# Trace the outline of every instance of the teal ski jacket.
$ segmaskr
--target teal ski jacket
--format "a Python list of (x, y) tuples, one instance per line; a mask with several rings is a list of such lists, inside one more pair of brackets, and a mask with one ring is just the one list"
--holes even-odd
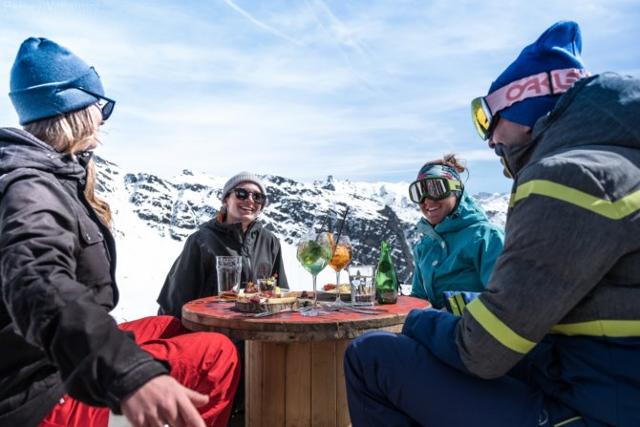
[(423, 218), (418, 222), (418, 229), (424, 235), (414, 248), (413, 254), (415, 265), (412, 286), (412, 296), (429, 300), (434, 308), (442, 308), (444, 304), (443, 291), (482, 291), (489, 280), (494, 264), (502, 249), (504, 238), (503, 231), (490, 223), (484, 211), (464, 192), (457, 208), (435, 227), (431, 225)]

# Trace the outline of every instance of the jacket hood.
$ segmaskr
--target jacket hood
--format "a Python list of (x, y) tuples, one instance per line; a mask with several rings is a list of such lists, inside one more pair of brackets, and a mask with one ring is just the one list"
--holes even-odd
[(488, 219), (482, 208), (476, 204), (472, 197), (468, 195), (465, 191), (462, 195), (460, 200), (456, 209), (451, 213), (441, 222), (433, 227), (425, 218), (421, 218), (418, 224), (418, 230), (424, 233), (430, 229), (434, 230), (439, 234), (454, 232), (462, 229), (470, 225), (481, 221), (488, 222)]
[[(222, 223), (218, 221), (215, 218), (209, 221), (208, 221), (202, 225), (203, 228), (207, 228), (213, 231), (216, 231), (231, 235), (241, 236), (244, 234), (243, 232), (241, 223), (236, 223), (232, 224)], [(255, 219), (249, 226), (246, 234), (258, 232), (262, 227), (261, 223)], [(239, 239), (240, 241), (243, 239)]]
[(515, 167), (516, 174), (525, 166), (550, 153), (575, 147), (598, 146), (616, 146), (640, 149), (640, 128), (637, 123), (640, 116), (640, 80), (629, 76), (622, 76), (611, 71), (580, 80), (566, 93), (561, 97), (553, 110), (547, 115), (537, 121), (532, 132), (532, 142), (520, 150), (513, 150), (508, 160), (510, 165)]
[[(30, 168), (70, 178), (82, 178), (85, 174), (85, 168), (80, 162), (77, 156), (57, 152), (47, 144), (25, 131), (13, 128), (0, 128), (0, 177), (21, 168)], [(0, 183), (6, 181), (0, 178)], [(0, 184), (0, 189), (5, 185)]]
[[(535, 126), (533, 140), (540, 140), (540, 147), (533, 156), (538, 157), (556, 149), (592, 145), (607, 145), (640, 149), (640, 128), (637, 121), (640, 116), (640, 80), (629, 76), (624, 76), (614, 73), (604, 73), (578, 82), (573, 89), (560, 99), (555, 109)], [(553, 144), (545, 144), (546, 140), (553, 141)]]

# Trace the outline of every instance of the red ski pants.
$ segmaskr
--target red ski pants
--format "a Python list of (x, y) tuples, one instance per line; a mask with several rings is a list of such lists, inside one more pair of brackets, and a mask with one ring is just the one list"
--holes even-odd
[[(230, 416), (233, 399), (240, 377), (240, 367), (236, 348), (230, 340), (221, 334), (203, 332), (191, 333), (183, 327), (178, 319), (170, 316), (154, 316), (119, 324), (120, 329), (133, 332), (137, 344), (155, 358), (167, 361), (171, 367), (170, 375), (187, 387), (209, 396), (209, 402), (205, 406), (198, 408), (207, 426), (223, 427), (227, 425)], [(108, 408), (90, 406), (65, 395), (46, 418), (41, 423), (39, 427), (107, 427), (110, 412)]]

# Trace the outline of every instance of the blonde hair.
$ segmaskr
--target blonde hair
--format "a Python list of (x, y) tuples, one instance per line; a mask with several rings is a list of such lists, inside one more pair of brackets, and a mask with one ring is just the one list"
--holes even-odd
[(467, 171), (467, 169), (463, 163), (458, 159), (454, 153), (444, 154), (443, 158), (428, 162), (428, 164), (439, 164), (448, 166), (454, 169), (459, 173)]
[[(59, 152), (73, 155), (83, 151), (98, 142), (98, 129), (102, 122), (102, 116), (91, 112), (91, 108), (97, 108), (94, 104), (83, 109), (25, 124), (23, 129), (49, 145), (55, 150)], [(112, 222), (112, 215), (110, 207), (107, 202), (98, 197), (95, 193), (96, 175), (95, 162), (92, 158), (87, 167), (86, 183), (84, 194), (88, 202), (105, 225), (110, 227)]]

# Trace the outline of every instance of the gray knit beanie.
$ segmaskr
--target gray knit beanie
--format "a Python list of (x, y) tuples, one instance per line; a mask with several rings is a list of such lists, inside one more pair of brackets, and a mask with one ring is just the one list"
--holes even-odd
[(221, 200), (224, 200), (231, 191), (238, 185), (243, 182), (250, 182), (255, 184), (259, 187), (261, 191), (265, 196), (267, 195), (265, 187), (260, 178), (256, 175), (246, 171), (243, 171), (230, 178), (224, 185)]

